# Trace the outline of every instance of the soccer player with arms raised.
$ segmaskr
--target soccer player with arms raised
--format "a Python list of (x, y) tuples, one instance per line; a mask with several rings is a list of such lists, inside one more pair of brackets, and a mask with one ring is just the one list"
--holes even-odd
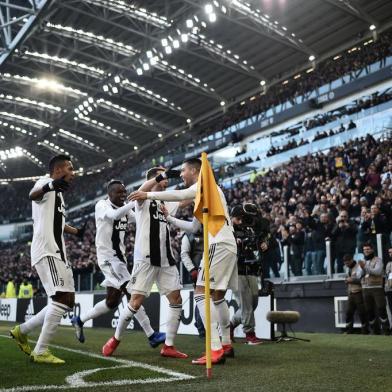
[[(211, 350), (212, 363), (223, 363), (225, 359), (225, 351), (228, 356), (234, 356), (230, 338), (230, 317), (228, 305), (224, 298), (227, 288), (237, 290), (238, 285), (237, 256), (237, 247), (230, 218), (228, 212), (226, 200), (222, 191), (218, 186), (218, 190), (224, 210), (226, 222), (215, 236), (209, 235), (210, 277), (211, 296), (214, 304), (211, 308)], [(173, 190), (162, 192), (148, 192), (141, 190), (131, 193), (130, 200), (152, 200), (171, 201), (192, 200), (196, 197), (197, 189), (197, 183), (201, 168), (201, 159), (193, 158), (185, 161), (181, 169), (181, 177), (187, 189), (181, 190)], [(201, 261), (195, 292), (195, 300), (205, 325), (204, 260)], [(184, 230), (196, 232), (201, 226), (195, 217), (191, 223), (168, 216), (167, 220)], [(205, 365), (207, 357), (203, 356), (191, 363)], [(221, 343), (218, 331), (218, 322), (220, 326), (222, 337)], [(172, 215), (168, 210), (169, 215)]]
[[(37, 314), (24, 323), (13, 328), (10, 333), (22, 350), (31, 356), (32, 361), (39, 363), (64, 364), (63, 360), (54, 356), (48, 349), (48, 345), (53, 338), (64, 314), (73, 308), (75, 296), (74, 280), (71, 266), (67, 258), (63, 232), (76, 235), (82, 238), (84, 229), (78, 229), (65, 224), (65, 208), (63, 194), (68, 188), (75, 176), (71, 158), (65, 155), (59, 155), (52, 158), (49, 163), (50, 177), (44, 177), (38, 180), (30, 192), (29, 197), (32, 202), (33, 236), (31, 247), (31, 262), (38, 274), (47, 295), (50, 299), (48, 305)], [(33, 352), (28, 343), (28, 334), (34, 329), (42, 325), (42, 329)]]
[[(90, 319), (94, 319), (112, 310), (117, 308), (124, 293), (130, 300), (130, 295), (126, 289), (127, 284), (132, 279), (127, 267), (124, 242), (125, 232), (130, 222), (135, 222), (134, 213), (132, 210), (134, 203), (132, 202), (125, 204), (127, 193), (124, 184), (119, 180), (111, 180), (107, 187), (107, 199), (98, 201), (95, 207), (96, 235), (95, 241), (97, 250), (97, 259), (99, 267), (105, 278), (101, 285), (107, 289), (106, 298), (98, 303), (85, 314), (81, 317), (77, 316), (73, 317), (71, 321), (75, 329), (77, 339), (83, 343), (85, 339), (83, 328), (84, 323)], [(135, 316), (148, 338), (150, 346), (154, 348), (165, 341), (165, 334), (154, 331), (150, 325), (150, 321), (142, 305)], [(107, 351), (103, 350), (103, 356), (111, 355), (111, 350)]]
[[(169, 229), (167, 221), (160, 208), (161, 202), (153, 200), (141, 200), (136, 203), (135, 208), (136, 230), (134, 253), (134, 265), (130, 282), (127, 287), (131, 294), (131, 298), (126, 308), (122, 311), (115, 334), (103, 347), (103, 351), (110, 355), (117, 347), (127, 325), (139, 311), (145, 297), (149, 296), (152, 287), (155, 282), (161, 295), (166, 295), (169, 302), (169, 308), (165, 342), (160, 354), (165, 357), (182, 358), (187, 358), (187, 355), (177, 350), (174, 346), (174, 339), (179, 326), (182, 307), (182, 299), (180, 294), (181, 286), (175, 259), (172, 254)], [(141, 186), (140, 191), (164, 191), (168, 185), (168, 178), (178, 176), (178, 173), (158, 167), (148, 170), (146, 182)], [(179, 203), (167, 203), (166, 206), (172, 215), (176, 213)]]

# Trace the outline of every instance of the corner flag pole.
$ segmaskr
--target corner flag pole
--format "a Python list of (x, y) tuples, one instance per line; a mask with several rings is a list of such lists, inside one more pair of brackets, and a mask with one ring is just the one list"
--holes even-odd
[(203, 186), (203, 182), (206, 185), (208, 176), (208, 164), (207, 155), (204, 151), (202, 154), (202, 180), (201, 182), (203, 199), (203, 227), (204, 249), (204, 265), (205, 287), (205, 317), (206, 323), (205, 327), (206, 333), (206, 372), (207, 378), (212, 378), (211, 352), (211, 321), (210, 298), (210, 282), (209, 259), (208, 227), (209, 215), (209, 207), (208, 203), (209, 197), (209, 190), (207, 186)]

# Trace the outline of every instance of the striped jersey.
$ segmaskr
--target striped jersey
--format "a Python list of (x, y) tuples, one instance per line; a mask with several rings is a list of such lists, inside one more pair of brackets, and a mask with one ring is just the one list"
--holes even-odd
[[(237, 245), (234, 236), (234, 231), (229, 214), (225, 196), (221, 188), (217, 186), (224, 211), (225, 217), (225, 223), (216, 235), (217, 236), (213, 236), (209, 232), (209, 245), (218, 244), (223, 247), (232, 252), (237, 254)], [(147, 198), (151, 200), (182, 201), (180, 200), (191, 200), (195, 199), (197, 191), (197, 183), (196, 183), (186, 189), (180, 190), (171, 190), (159, 192), (147, 192)], [(196, 233), (200, 226), (196, 218), (194, 218), (192, 222), (185, 222), (186, 226), (188, 223), (188, 230)], [(191, 224), (195, 225), (193, 229), (190, 229)], [(177, 226), (181, 228), (178, 224), (180, 222), (177, 222)]]
[[(44, 194), (41, 200), (32, 201), (33, 237), (31, 247), (31, 262), (32, 266), (39, 262), (43, 257), (52, 256), (66, 261), (66, 252), (64, 239), (65, 213), (65, 209), (64, 200), (61, 192), (52, 191)], [(35, 184), (32, 191), (40, 190), (43, 186), (52, 181), (52, 178), (40, 178)]]
[(117, 219), (111, 217), (111, 213), (119, 208), (111, 203), (109, 199), (107, 199), (98, 201), (95, 207), (96, 237), (95, 239), (98, 263), (103, 263), (104, 261), (116, 258), (125, 263), (126, 263), (125, 248), (124, 240), (127, 227), (129, 222), (134, 221), (133, 213), (129, 211)]
[(153, 200), (145, 200), (142, 204), (136, 203), (135, 208), (136, 228), (136, 232), (134, 252), (134, 263), (141, 262), (149, 263), (154, 266), (163, 267), (171, 266), (177, 264), (172, 253), (170, 237), (169, 226), (165, 217), (161, 210), (161, 204), (165, 205), (171, 215), (175, 215), (179, 204), (175, 202), (165, 203)]

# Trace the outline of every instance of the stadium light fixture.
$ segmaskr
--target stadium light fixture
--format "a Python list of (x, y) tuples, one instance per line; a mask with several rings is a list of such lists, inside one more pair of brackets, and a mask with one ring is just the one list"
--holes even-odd
[(14, 51), (19, 54), (21, 58), (33, 58), (38, 61), (45, 63), (53, 63), (59, 67), (68, 69), (70, 67), (77, 72), (98, 78), (103, 76), (107, 73), (102, 69), (82, 63), (77, 62), (66, 58), (53, 55), (45, 53), (35, 52), (31, 52), (27, 50), (22, 53), (17, 50)]
[(212, 23), (216, 22), (217, 18), (217, 17), (215, 13), (212, 13), (208, 15), (209, 21)]
[(206, 13), (209, 14), (213, 13), (214, 9), (213, 5), (209, 3), (207, 3), (204, 8)]
[(260, 83), (261, 86), (265, 86), (266, 85), (266, 81), (265, 80), (261, 80)]
[(130, 45), (105, 37), (101, 35), (97, 35), (92, 32), (81, 30), (83, 29), (76, 29), (70, 26), (64, 26), (60, 24), (53, 24), (47, 21), (46, 27), (45, 25), (44, 30), (49, 32), (56, 31), (56, 33), (66, 37), (72, 38), (76, 38), (81, 41), (86, 42), (117, 53), (120, 53), (127, 56), (131, 56), (138, 53), (138, 51)]
[(193, 23), (192, 19), (187, 19), (186, 22), (186, 27), (191, 29), (192, 27), (193, 29)]
[(180, 43), (179, 40), (175, 39), (172, 43), (173, 47), (174, 48), (176, 49), (180, 47)]
[(185, 43), (188, 41), (188, 34), (181, 34), (181, 41)]
[(162, 136), (162, 133), (158, 133), (158, 137), (161, 138), (162, 138), (163, 134)]
[(311, 62), (315, 60), (315, 56), (314, 55), (310, 55), (309, 57), (309, 61), (311, 61)]
[(143, 63), (142, 67), (143, 69), (143, 70), (147, 71), (151, 68), (150, 67), (148, 63)]
[(371, 31), (374, 31), (376, 28), (377, 27), (373, 24), (372, 23), (369, 27), (370, 32)]
[(171, 45), (170, 47), (169, 45), (165, 47), (165, 50), (166, 54), (171, 54), (172, 52), (172, 50)]
[(226, 102), (225, 104), (225, 101), (222, 101), (220, 102), (220, 106), (223, 106), (221, 107), (225, 106)]
[(17, 96), (15, 97), (10, 94), (1, 94), (0, 92), (0, 100), (5, 102), (14, 103), (20, 104), (20, 105), (28, 107), (34, 107), (40, 110), (48, 110), (52, 112), (60, 112), (61, 108), (60, 107), (45, 103), (46, 102), (41, 102), (23, 97), (19, 97)]
[(164, 37), (161, 41), (162, 46), (165, 47), (168, 45), (168, 40), (165, 38)]
[(136, 71), (137, 75), (139, 75), (139, 76), (143, 74), (143, 70), (141, 68), (137, 68)]
[(191, 119), (189, 118), (185, 121), (189, 124), (191, 123)]

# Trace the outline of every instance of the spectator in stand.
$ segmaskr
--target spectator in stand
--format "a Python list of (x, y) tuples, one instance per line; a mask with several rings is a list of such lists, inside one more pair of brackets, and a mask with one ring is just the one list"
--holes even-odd
[(319, 275), (321, 274), (325, 274), (324, 263), (326, 256), (326, 241), (332, 239), (332, 235), (333, 225), (330, 221), (329, 215), (323, 212), (318, 219), (315, 217), (310, 217), (308, 221), (308, 225), (312, 231), (311, 230), (311, 235), (313, 242), (313, 246), (314, 250), (313, 255), (313, 274)]
[(357, 228), (355, 223), (349, 220), (348, 211), (342, 210), (339, 215), (337, 219), (337, 223), (332, 231), (332, 237), (334, 238), (335, 254), (335, 263), (332, 264), (332, 272), (335, 272), (334, 264), (336, 263), (337, 268), (336, 269), (336, 273), (343, 273), (343, 256), (346, 254), (355, 254), (356, 244)]
[(365, 178), (366, 184), (374, 189), (379, 189), (381, 184), (381, 178), (379, 174), (377, 173), (376, 168), (374, 165), (370, 165), (368, 171), (368, 173)]

